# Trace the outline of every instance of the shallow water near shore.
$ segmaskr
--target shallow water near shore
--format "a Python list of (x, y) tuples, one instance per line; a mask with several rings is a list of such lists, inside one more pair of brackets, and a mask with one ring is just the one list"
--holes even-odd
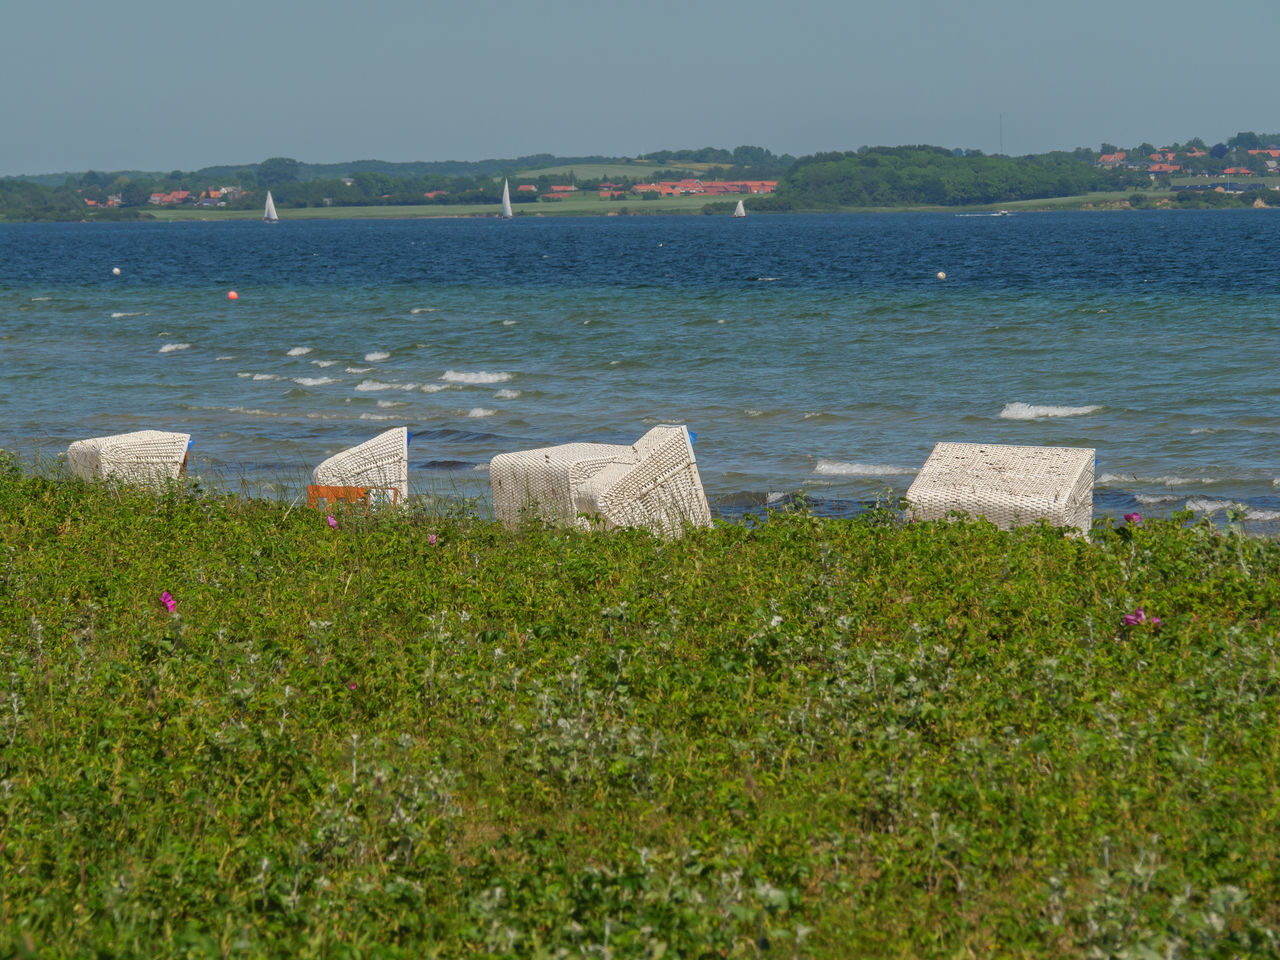
[(1228, 504), (1243, 504), (1253, 529), (1275, 528), (1280, 518), (1280, 280), (1271, 254), (1280, 221), (1267, 211), (1101, 214), (1067, 213), (985, 218), (938, 214), (718, 217), (520, 218), (515, 220), (287, 221), (279, 223), (29, 224), (0, 226), (0, 344), (6, 385), (0, 445), (48, 460), (78, 438), (149, 427), (193, 433), (198, 470), (259, 492), (298, 487), (318, 460), (390, 426), (409, 426), (414, 488), (484, 496), (487, 462), (496, 453), (575, 440), (631, 442), (656, 422), (689, 423), (707, 492), (722, 512), (734, 513), (801, 492), (823, 513), (845, 514), (878, 496), (902, 494), (937, 440), (1087, 446), (1097, 449), (1096, 513), (1169, 512), (1187, 506), (1222, 517)]

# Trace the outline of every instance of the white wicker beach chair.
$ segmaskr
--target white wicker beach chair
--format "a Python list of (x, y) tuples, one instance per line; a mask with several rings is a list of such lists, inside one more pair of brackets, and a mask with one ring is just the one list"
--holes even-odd
[[(360, 491), (358, 498), (375, 503), (401, 503), (408, 495), (408, 454), (409, 434), (407, 428), (402, 427), (389, 430), (363, 443), (340, 452), (323, 461), (313, 471), (314, 486), (332, 489), (343, 488)], [(310, 487), (308, 493), (310, 502), (315, 491)], [(357, 499), (353, 494), (342, 499)]]
[(677, 536), (688, 525), (710, 525), (710, 511), (700, 480), (687, 427), (663, 425), (650, 430), (632, 446), (576, 443), (499, 455), (491, 461), (490, 474), (496, 518), (511, 525), (530, 515), (554, 522), (571, 522), (590, 527), (592, 517), (599, 517), (605, 527), (641, 526), (660, 536)]
[(88, 480), (110, 479), (143, 484), (161, 484), (166, 481), (177, 480), (182, 473), (191, 441), (190, 434), (153, 430), (133, 432), (86, 439), (74, 442), (67, 448), (68, 459), (73, 475)]
[(905, 496), (914, 517), (921, 520), (941, 519), (953, 511), (987, 519), (1004, 530), (1045, 519), (1057, 526), (1072, 527), (1087, 535), (1091, 521), (1095, 457), (1094, 449), (938, 442)]

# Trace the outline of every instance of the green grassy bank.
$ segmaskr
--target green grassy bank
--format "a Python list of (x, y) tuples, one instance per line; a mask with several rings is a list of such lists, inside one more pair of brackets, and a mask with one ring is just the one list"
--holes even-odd
[[(675, 213), (698, 214), (707, 203), (707, 198), (698, 196), (668, 197), (645, 200), (638, 198), (616, 201), (604, 199), (593, 193), (556, 201), (514, 204), (513, 211), (516, 217), (535, 216), (563, 216), (669, 214)], [(279, 208), (282, 223), (292, 220), (365, 219), (477, 218), (499, 216), (499, 205), (461, 204), (423, 204), (415, 205), (343, 206), (292, 208)], [(235, 210), (176, 206), (148, 209), (155, 220), (182, 221), (261, 220), (261, 210)]]
[[(0, 462), (0, 956), (332, 957), (466, 955), (659, 957), (1276, 956), (1280, 949), (1280, 544), (1177, 519), (1095, 529), (1091, 543), (1042, 528), (1004, 534), (985, 524), (902, 523), (884, 512), (835, 521), (795, 514), (703, 530), (668, 544), (636, 531), (594, 535), (532, 526), (511, 532), (466, 515), (413, 507), (401, 515), (321, 514), (287, 504), (177, 491), (155, 497), (27, 474)], [(1146, 622), (1122, 623), (1141, 606)]]

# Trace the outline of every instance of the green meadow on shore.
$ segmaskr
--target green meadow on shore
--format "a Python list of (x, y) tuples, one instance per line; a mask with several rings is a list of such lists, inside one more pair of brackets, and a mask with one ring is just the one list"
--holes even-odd
[[(515, 217), (539, 216), (630, 215), (645, 214), (700, 214), (707, 201), (704, 197), (672, 197), (643, 200), (638, 198), (614, 201), (601, 198), (594, 192), (585, 196), (562, 200), (512, 204)], [(334, 206), (329, 207), (277, 208), (281, 221), (309, 219), (406, 219), (429, 218), (497, 218), (500, 211), (498, 205), (464, 204), (424, 204), (414, 205)], [(261, 220), (261, 210), (236, 210), (188, 207), (165, 207), (148, 210), (156, 220), (188, 221), (197, 220)]]
[[(519, 203), (513, 205), (515, 217), (670, 215), (728, 215), (738, 198), (709, 200), (701, 196), (666, 197), (649, 200), (628, 197), (624, 200), (606, 200), (592, 193), (584, 196), (549, 202)], [(824, 212), (859, 213), (909, 212), (937, 212), (958, 214), (1004, 210), (1023, 213), (1068, 210), (1109, 210), (1129, 208), (1136, 191), (1094, 192), (1077, 196), (1019, 201), (966, 207), (921, 206), (843, 207)], [(395, 205), (282, 208), (278, 210), (281, 220), (465, 218), (497, 218), (497, 206), (470, 204), (424, 204), (420, 205)], [(147, 211), (152, 219), (178, 222), (193, 221), (261, 220), (261, 211), (186, 207), (163, 207)], [(1140, 191), (1144, 209), (1174, 208), (1176, 191), (1151, 190)], [(746, 197), (747, 212), (751, 215), (751, 198)]]
[(0, 955), (208, 957), (524, 956), (705, 957), (1280, 957), (1280, 543), (1175, 517), (1121, 524), (1099, 519), (1088, 541), (1043, 526), (1005, 533), (983, 522), (906, 523), (887, 507), (845, 521), (792, 512), (722, 523), (667, 543), (640, 531), (586, 532), (533, 525), (505, 530), (462, 506), (422, 499), (397, 512), (323, 514), (292, 504), (175, 487), (160, 495), (84, 483), (0, 457)]

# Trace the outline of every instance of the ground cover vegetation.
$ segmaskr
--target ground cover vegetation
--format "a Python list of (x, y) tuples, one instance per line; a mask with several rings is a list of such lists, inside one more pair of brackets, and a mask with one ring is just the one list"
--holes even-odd
[(1043, 527), (1006, 534), (984, 523), (906, 523), (883, 507), (846, 521), (788, 513), (724, 524), (666, 543), (644, 533), (498, 527), (464, 506), (423, 499), (404, 512), (333, 514), (180, 487), (158, 495), (74, 482), (52, 469), (24, 470), (9, 457), (0, 471), (0, 954), (42, 956), (926, 956), (1230, 957), (1280, 955), (1280, 544), (1174, 518), (1097, 522), (1089, 541)]
[[(753, 212), (993, 205), (1123, 192), (1133, 206), (1220, 207), (1254, 203), (1254, 191), (1212, 194), (1216, 180), (1248, 163), (1258, 168), (1235, 184), (1262, 188), (1265, 160), (1249, 153), (1280, 141), (1280, 134), (1241, 133), (1209, 148), (1200, 138), (1162, 148), (1146, 143), (1122, 152), (1114, 145), (1015, 157), (931, 146), (870, 147), (798, 158), (753, 146), (655, 152), (636, 158), (530, 156), (503, 160), (396, 163), (372, 160), (313, 165), (277, 156), (257, 164), (209, 167), (193, 172), (154, 173), (126, 171), (0, 178), (0, 220), (132, 219), (170, 215), (177, 207), (150, 205), (150, 196), (186, 191), (190, 205), (214, 187), (235, 187), (201, 212), (205, 217), (260, 212), (269, 189), (280, 211), (353, 207), (416, 207), (403, 215), (450, 215), (456, 207), (477, 214), (499, 205), (504, 177), (538, 189), (512, 193), (518, 213), (542, 208), (554, 184), (571, 185), (586, 193), (625, 193), (638, 183), (689, 177), (711, 180), (778, 179), (777, 194), (745, 199)], [(1160, 172), (1152, 157), (1177, 158), (1177, 173)], [(737, 198), (698, 207), (704, 213), (724, 213)], [(609, 212), (598, 204), (581, 212)]]

